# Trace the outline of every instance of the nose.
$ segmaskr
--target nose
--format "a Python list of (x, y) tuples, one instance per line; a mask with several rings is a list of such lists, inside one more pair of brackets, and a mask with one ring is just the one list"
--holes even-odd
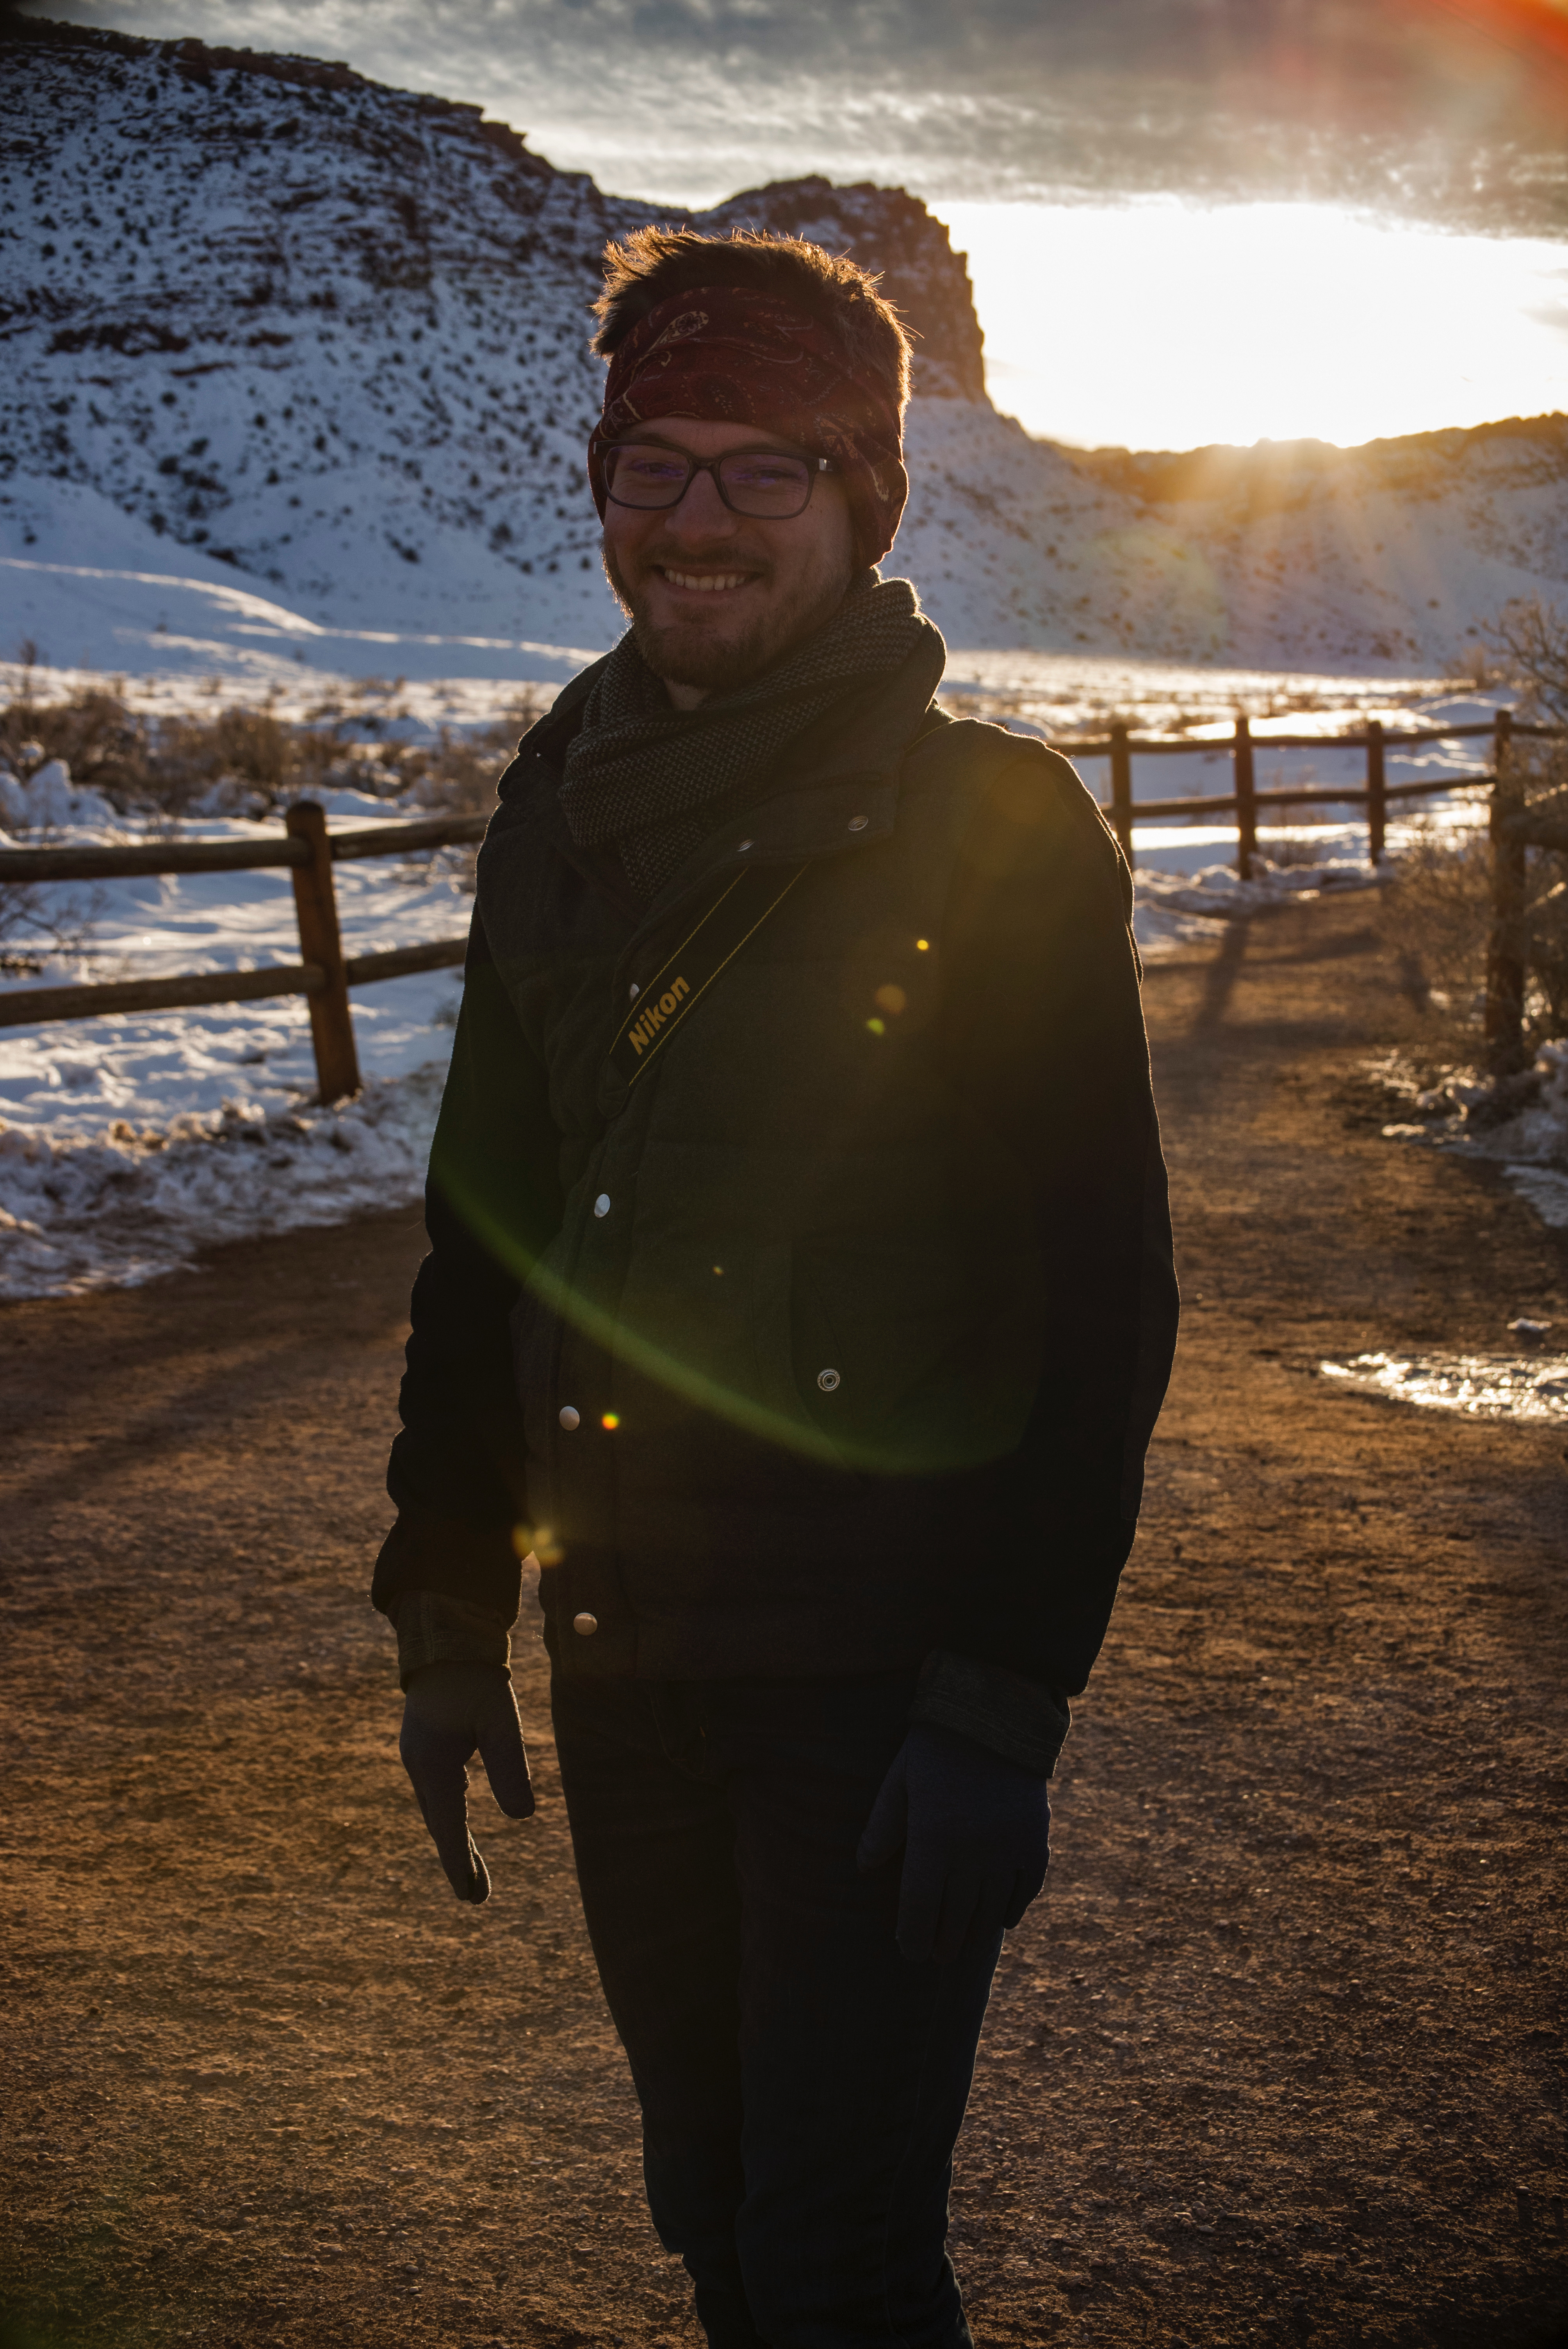
[(689, 542), (710, 539), (717, 534), (734, 535), (737, 518), (722, 501), (714, 474), (707, 471), (695, 472), (681, 500), (667, 514), (666, 524), (672, 534)]

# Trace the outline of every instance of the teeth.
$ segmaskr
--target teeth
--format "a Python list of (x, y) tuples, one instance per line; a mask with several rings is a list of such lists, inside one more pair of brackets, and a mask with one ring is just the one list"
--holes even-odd
[(717, 591), (738, 587), (746, 584), (746, 574), (687, 574), (665, 568), (664, 574), (670, 583), (686, 588), (701, 591)]

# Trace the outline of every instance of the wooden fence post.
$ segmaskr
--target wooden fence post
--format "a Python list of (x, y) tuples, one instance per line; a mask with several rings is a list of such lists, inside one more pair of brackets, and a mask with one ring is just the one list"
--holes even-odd
[(1367, 726), (1367, 781), (1369, 865), (1375, 870), (1384, 857), (1386, 840), (1386, 786), (1383, 723), (1374, 719)]
[(1123, 722), (1113, 721), (1110, 728), (1110, 780), (1112, 812), (1112, 825), (1130, 869), (1133, 859), (1131, 771), (1128, 726)]
[(1253, 748), (1249, 719), (1243, 716), (1235, 720), (1233, 760), (1238, 837), (1237, 869), (1241, 880), (1251, 879), (1253, 862), (1257, 854), (1255, 787)]
[(1506, 820), (1523, 807), (1522, 789), (1510, 753), (1511, 712), (1499, 710), (1494, 729), (1494, 775), (1490, 814), (1492, 863), (1491, 920), (1487, 958), (1485, 1033), (1489, 1066), (1494, 1074), (1508, 1074), (1522, 1065), (1525, 978), (1523, 949), (1527, 862), (1526, 845), (1507, 836)]
[(357, 1092), (361, 1087), (336, 910), (330, 849), (324, 810), (314, 802), (299, 801), (287, 809), (284, 821), (290, 837), (304, 840), (310, 850), (310, 862), (291, 867), (303, 962), (318, 966), (325, 974), (325, 986), (307, 995), (320, 1100), (325, 1106)]

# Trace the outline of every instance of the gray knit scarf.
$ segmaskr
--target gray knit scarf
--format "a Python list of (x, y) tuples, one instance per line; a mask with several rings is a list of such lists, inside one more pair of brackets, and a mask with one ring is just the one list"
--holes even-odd
[(645, 902), (708, 836), (716, 803), (761, 778), (781, 751), (858, 685), (900, 667), (923, 647), (934, 654), (933, 690), (942, 670), (942, 637), (920, 614), (914, 591), (907, 580), (881, 581), (870, 573), (866, 587), (850, 595), (830, 621), (785, 661), (686, 713), (672, 709), (663, 683), (648, 667), (630, 631), (621, 639), (585, 701), (581, 729), (566, 750), (561, 800), (573, 843), (584, 848), (615, 843), (633, 891)]

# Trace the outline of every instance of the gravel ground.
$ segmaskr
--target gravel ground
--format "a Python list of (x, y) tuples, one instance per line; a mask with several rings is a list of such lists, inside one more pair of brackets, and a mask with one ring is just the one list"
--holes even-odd
[[(1051, 1884), (1005, 1953), (958, 2168), (953, 2240), (979, 2342), (1114, 2349), (1545, 2347), (1568, 2334), (1562, 1805), (1568, 1776), (1563, 1429), (1464, 1424), (1333, 1388), (1316, 1361), (1396, 1344), (1510, 1350), (1503, 1325), (1522, 1310), (1568, 1326), (1568, 1235), (1546, 1233), (1494, 1175), (1378, 1139), (1386, 1110), (1357, 1064), (1421, 1029), (1370, 898), (1243, 922), (1150, 973), (1147, 994), (1177, 1197), (1188, 1320), (1124, 1598), (1060, 1775)], [(480, 1806), (497, 1898), (477, 1913), (449, 1898), (397, 1764), (391, 1643), (364, 1601), (417, 1228), (406, 1216), (232, 1248), (153, 1287), (0, 1313), (7, 1638), (0, 2167), (0, 2344), (343, 2349), (676, 2349), (696, 2342), (682, 2271), (658, 2249), (641, 2202), (634, 2108), (579, 1923), (531, 1628), (519, 1672), (543, 1801), (522, 1826)]]

